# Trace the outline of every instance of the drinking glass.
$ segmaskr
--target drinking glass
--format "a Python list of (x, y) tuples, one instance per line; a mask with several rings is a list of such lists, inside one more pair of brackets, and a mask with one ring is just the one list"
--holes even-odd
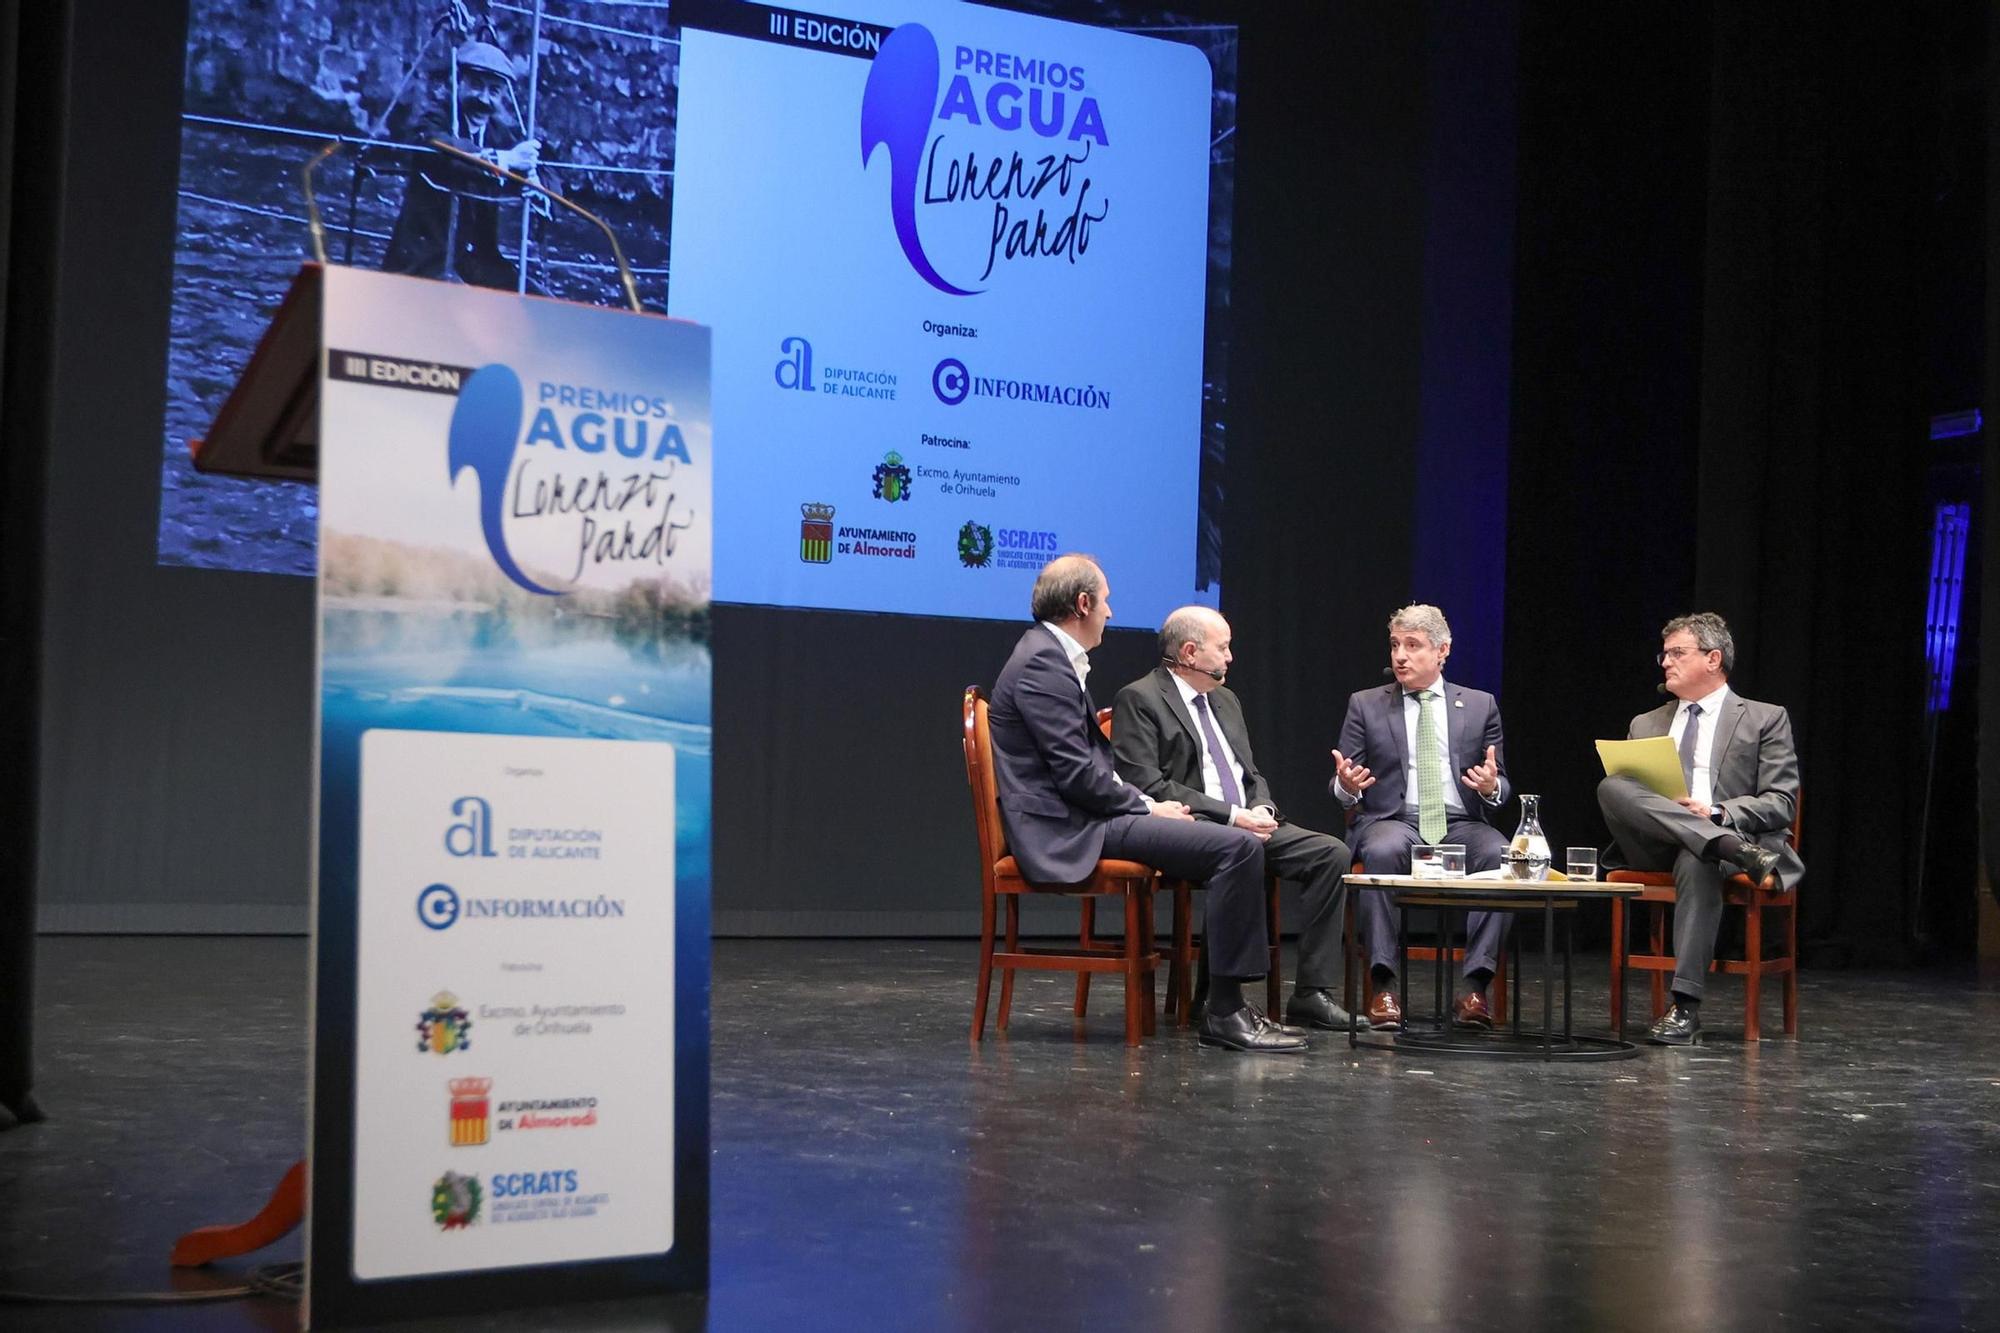
[(1570, 880), (1595, 881), (1598, 877), (1598, 850), (1594, 847), (1571, 846), (1566, 849), (1566, 873)]
[(1466, 846), (1462, 844), (1441, 844), (1436, 848), (1440, 865), (1440, 877), (1449, 879), (1465, 877), (1466, 872)]
[(1434, 845), (1414, 845), (1411, 854), (1411, 874), (1416, 879), (1437, 879), (1445, 877), (1440, 857), (1442, 848)]

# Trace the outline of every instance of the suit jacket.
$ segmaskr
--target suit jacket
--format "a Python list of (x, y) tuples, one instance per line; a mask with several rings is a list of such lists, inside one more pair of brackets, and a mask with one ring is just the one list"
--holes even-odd
[[(1406, 776), (1410, 755), (1401, 686), (1393, 683), (1352, 694), (1337, 746), (1345, 757), (1370, 769), (1377, 780), (1362, 793), (1352, 828), (1356, 833), (1380, 819), (1401, 817), (1406, 804)], [(1450, 766), (1444, 779), (1455, 787), (1469, 817), (1494, 824), (1513, 792), (1505, 767), (1503, 732), (1497, 702), (1492, 694), (1447, 682), (1443, 709), (1448, 727)], [(1485, 748), (1494, 746), (1499, 774), (1499, 804), (1491, 805), (1460, 780), (1465, 770), (1484, 762)], [(1339, 798), (1338, 777), (1329, 782), (1329, 792)]]
[(1110, 746), (1096, 724), (1094, 707), (1057, 638), (1039, 623), (1026, 630), (995, 683), (988, 709), (998, 796), (1009, 848), (1029, 881), (1044, 884), (1068, 884), (1089, 880), (1102, 853), (1105, 824), (1115, 816), (1146, 813), (1147, 804), (1136, 789), (1117, 781)]
[[(1781, 851), (1780, 880), (1789, 889), (1803, 876), (1802, 859), (1783, 843), (1795, 814), (1799, 788), (1799, 766), (1788, 713), (1783, 707), (1743, 698), (1732, 690), (1717, 722), (1711, 754), (1712, 803), (1727, 810), (1731, 829), (1767, 848)], [(1672, 700), (1631, 720), (1627, 739), (1668, 736), (1680, 701)]]
[[(1202, 758), (1207, 744), (1197, 719), (1182, 699), (1175, 675), (1162, 665), (1119, 691), (1114, 701), (1112, 743), (1118, 774), (1153, 800), (1184, 802), (1197, 817), (1227, 824), (1230, 817), (1229, 803), (1209, 797), (1202, 786)], [(1205, 696), (1216, 725), (1242, 769), (1243, 807), (1266, 805), (1277, 811), (1266, 781), (1256, 766), (1239, 701), (1229, 689), (1219, 685)]]

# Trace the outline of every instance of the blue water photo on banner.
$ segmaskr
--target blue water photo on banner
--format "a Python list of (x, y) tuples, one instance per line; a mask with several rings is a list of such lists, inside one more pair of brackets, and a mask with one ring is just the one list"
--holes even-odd
[[(329, 141), (340, 146), (313, 176), (330, 262), (602, 305), (621, 302), (611, 247), (587, 221), (452, 160), (429, 143), (438, 137), (524, 173), (602, 216), (622, 241), (646, 309), (669, 309), (674, 201), (684, 103), (680, 4), (659, 0), (277, 0), (260, 5), (190, 0), (158, 544), (162, 564), (305, 575), (314, 572), (316, 499), (311, 491), (194, 472), (188, 442), (204, 434), (301, 260), (311, 253), (301, 167)], [(1169, 462), (1178, 470), (1198, 451), (1199, 507), (1166, 523), (1177, 569), (1193, 549), (1192, 586), (1173, 591), (1211, 599), (1221, 573), (1222, 470), (1228, 413), (1227, 329), (1233, 193), (1237, 30), (1154, 6), (1086, 0), (1018, 0), (988, 8), (1108, 28), (1197, 49), (1209, 64), (1206, 201), (1194, 201), (1207, 241), (1188, 286), (1202, 330), (1199, 369), (1176, 375), (1198, 398), (1198, 415)], [(768, 568), (722, 598), (780, 605), (820, 605), (814, 590), (793, 588), (796, 538), (777, 549), (749, 542), (744, 550)], [(888, 612), (966, 615), (963, 591), (941, 584), (913, 592), (885, 582), (855, 604)], [(806, 113), (848, 127), (838, 155), (862, 184), (860, 82), (852, 103)], [(983, 526), (995, 537), (1028, 526), (960, 516), (930, 548), (957, 571), (957, 533), (968, 525), (976, 556)], [(824, 441), (817, 434), (756, 441), (779, 454), (767, 470), (780, 474)], [(727, 119), (773, 90), (723, 87), (707, 116)], [(929, 341), (930, 358), (901, 372), (906, 384), (925, 387), (945, 344)], [(982, 464), (953, 454), (926, 458), (896, 442), (911, 464)], [(891, 445), (876, 445), (860, 473), (865, 482)], [(978, 321), (960, 311), (929, 310), (943, 324)], [(939, 16), (960, 6), (940, 3), (903, 8)], [(861, 517), (843, 505), (835, 525)], [(948, 418), (928, 433), (953, 437)]]

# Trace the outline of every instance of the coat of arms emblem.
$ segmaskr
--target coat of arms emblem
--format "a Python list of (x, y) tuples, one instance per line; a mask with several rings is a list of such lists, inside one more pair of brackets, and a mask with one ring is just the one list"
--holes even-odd
[(434, 1183), (431, 1206), (434, 1222), (443, 1230), (462, 1229), (477, 1221), (483, 1200), (483, 1193), (477, 1177), (448, 1171)]
[(834, 506), (821, 503), (806, 503), (801, 505), (802, 518), (800, 548), (800, 560), (807, 563), (830, 563), (832, 555)]
[(892, 502), (911, 499), (913, 478), (911, 471), (898, 452), (891, 450), (885, 455), (884, 462), (876, 466), (873, 475), (875, 497)]
[(472, 1023), (469, 1014), (450, 992), (440, 992), (431, 1000), (431, 1007), (423, 1012), (416, 1026), (419, 1036), (416, 1050), (420, 1052), (429, 1051), (441, 1056), (468, 1049), (470, 1044), (469, 1034)]

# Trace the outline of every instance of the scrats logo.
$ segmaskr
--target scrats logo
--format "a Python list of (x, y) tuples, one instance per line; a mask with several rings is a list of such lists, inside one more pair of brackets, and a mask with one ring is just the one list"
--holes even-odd
[[(1093, 181), (1083, 170), (1094, 149), (1111, 146), (1104, 114), (1081, 66), (1052, 55), (1028, 56), (962, 45), (953, 48), (953, 74), (940, 99), (941, 63), (937, 40), (923, 24), (904, 24), (885, 37), (870, 69), (862, 102), (861, 147), (864, 170), (879, 145), (889, 156), (891, 219), (900, 245), (913, 270), (935, 289), (956, 296), (973, 296), (985, 289), (962, 285), (940, 272), (919, 233), (919, 205), (950, 214), (954, 205), (991, 205), (990, 228), (981, 227), (987, 258), (977, 281), (989, 279), (997, 262), (1059, 257), (1074, 265), (1090, 246), (1093, 226), (1108, 217), (1109, 200), (1091, 197)], [(996, 152), (994, 134), (1008, 136)]]
[(561, 527), (561, 549), (574, 556), (568, 578), (573, 586), (589, 564), (624, 562), (665, 565), (695, 516), (677, 496), (676, 470), (693, 465), (692, 453), (670, 402), (656, 394), (543, 381), (537, 385), (535, 411), (529, 418), (521, 378), (509, 365), (495, 363), (480, 367), (464, 381), (449, 426), (447, 462), (451, 484), (470, 471), (477, 494), (482, 535), (496, 566), (512, 581), (533, 594), (560, 595), (570, 589), (551, 586), (525, 571), (509, 543), (508, 521)]

